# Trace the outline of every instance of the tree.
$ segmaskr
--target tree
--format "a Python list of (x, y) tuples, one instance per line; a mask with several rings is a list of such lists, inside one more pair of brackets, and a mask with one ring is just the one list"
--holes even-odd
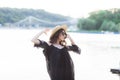
[(116, 26), (116, 29), (119, 33), (120, 31), (120, 24), (119, 22)]
[[(78, 25), (80, 28), (80, 29), (84, 27), (84, 29), (89, 30), (94, 29), (92, 30), (96, 29), (94, 30), (100, 30), (111, 31), (118, 32), (119, 26), (120, 25), (116, 25), (120, 23), (120, 9), (114, 8), (112, 9), (107, 10), (103, 10), (95, 11), (90, 13), (90, 16), (83, 20), (79, 20)], [(89, 26), (94, 24), (92, 24), (94, 21), (95, 25), (93, 29), (92, 27), (90, 28)], [(80, 27), (81, 24), (82, 27)]]
[(107, 31), (111, 31), (115, 32), (116, 30), (116, 24), (115, 23), (111, 21), (107, 21), (105, 20), (102, 25), (101, 24), (100, 30)]
[(88, 19), (86, 19), (82, 18), (84, 19), (79, 19), (78, 27), (83, 30), (95, 30), (96, 29), (95, 24), (96, 26), (96, 22), (94, 20)]

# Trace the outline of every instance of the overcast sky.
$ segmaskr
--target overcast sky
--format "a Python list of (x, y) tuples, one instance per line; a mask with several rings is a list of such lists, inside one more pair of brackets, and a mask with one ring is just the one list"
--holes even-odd
[(50, 12), (59, 14), (67, 16), (72, 16), (70, 17), (78, 18), (84, 16), (86, 16), (89, 12), (102, 9), (116, 8), (120, 8), (119, 0), (0, 0), (0, 7), (4, 7), (19, 8), (26, 8), (41, 9), (45, 9), (43, 10), (48, 11)]

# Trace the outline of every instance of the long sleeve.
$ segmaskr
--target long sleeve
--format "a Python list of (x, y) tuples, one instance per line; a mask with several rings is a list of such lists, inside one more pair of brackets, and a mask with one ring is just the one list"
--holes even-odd
[(45, 49), (46, 48), (50, 45), (47, 44), (47, 42), (37, 39), (40, 41), (39, 44), (34, 44), (34, 47), (38, 47), (36, 48), (40, 47)]
[(43, 48), (43, 54), (45, 55), (47, 62), (49, 58), (49, 44), (48, 46), (47, 42), (37, 39), (40, 41), (39, 44), (34, 44), (34, 47), (41, 48)]
[(80, 54), (81, 53), (81, 49), (76, 45), (71, 45), (73, 46), (67, 46), (68, 51), (72, 51), (77, 53)]

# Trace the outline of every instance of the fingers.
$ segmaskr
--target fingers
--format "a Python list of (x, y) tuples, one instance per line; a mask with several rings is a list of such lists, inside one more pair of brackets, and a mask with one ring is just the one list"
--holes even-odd
[(70, 36), (71, 35), (67, 34), (67, 38), (70, 38)]
[(48, 27), (47, 30), (46, 28), (44, 32), (48, 32), (50, 29)]
[(51, 29), (47, 28), (44, 30), (44, 32), (47, 36), (47, 32), (51, 31), (49, 30)]

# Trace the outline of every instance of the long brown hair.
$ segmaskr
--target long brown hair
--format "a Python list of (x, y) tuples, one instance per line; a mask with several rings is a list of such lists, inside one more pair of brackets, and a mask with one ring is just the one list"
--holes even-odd
[[(52, 37), (51, 35), (49, 42), (52, 44), (56, 43), (58, 38), (59, 38), (60, 33), (65, 30), (63, 29), (59, 29)], [(66, 45), (66, 41), (64, 40), (59, 42), (61, 44), (59, 45), (65, 46)]]

